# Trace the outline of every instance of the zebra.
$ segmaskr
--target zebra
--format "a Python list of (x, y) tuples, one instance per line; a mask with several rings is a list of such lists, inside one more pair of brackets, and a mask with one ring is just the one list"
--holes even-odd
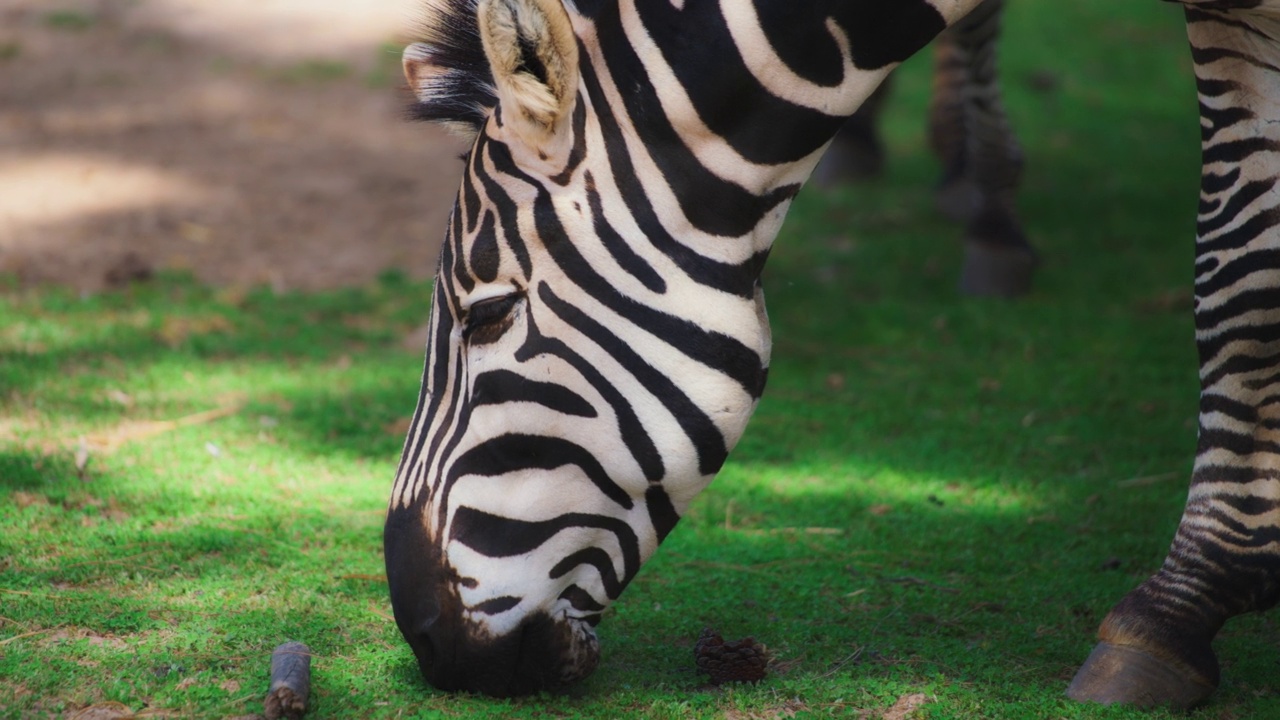
[[(1011, 126), (1003, 100), (996, 61), (1005, 0), (986, 0), (934, 40), (934, 75), (928, 122), (930, 147), (944, 168), (935, 196), (935, 203), (944, 216), (965, 224), (965, 256), (958, 284), (961, 293), (973, 296), (1017, 297), (1028, 293), (1039, 260), (1017, 213), (1016, 196), (1025, 162), (1023, 150)], [(892, 73), (842, 126), (808, 182), (826, 188), (878, 176), (884, 168), (884, 151), (877, 127), (893, 77)]]
[[(393, 615), (426, 680), (440, 689), (516, 696), (577, 681), (599, 663), (594, 626), (725, 461), (762, 394), (770, 362), (770, 334), (759, 275), (789, 204), (840, 127), (891, 69), (978, 4), (972, 0), (433, 0), (420, 42), (405, 48), (404, 67), (421, 118), (448, 124), (472, 137), (434, 288), (422, 388), (391, 492), (383, 537)], [(1280, 407), (1280, 238), (1275, 191), (1280, 99), (1269, 93), (1280, 78), (1280, 0), (1183, 0), (1199, 91), (1204, 159), (1195, 269), (1196, 321), (1201, 383), (1199, 444), (1186, 509), (1162, 568), (1117, 603), (1100, 627), (1097, 644), (1066, 692), (1078, 700), (1187, 707), (1207, 699), (1220, 679), (1211, 641), (1226, 619), (1270, 608), (1280, 599), (1280, 452), (1275, 430)]]

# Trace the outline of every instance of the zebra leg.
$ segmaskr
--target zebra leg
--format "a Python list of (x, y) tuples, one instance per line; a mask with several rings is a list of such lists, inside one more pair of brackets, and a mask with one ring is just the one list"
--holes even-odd
[(972, 109), (968, 100), (972, 80), (970, 51), (957, 40), (961, 27), (974, 21), (969, 19), (978, 14), (982, 19), (977, 28), (990, 30), (989, 40), (993, 45), (998, 39), (999, 12), (992, 14), (986, 12), (994, 7), (998, 10), (1002, 0), (991, 0), (947, 32), (940, 34), (933, 44), (934, 52), (933, 84), (928, 120), (929, 143), (933, 152), (942, 165), (943, 171), (935, 196), (935, 203), (940, 213), (957, 222), (970, 222), (982, 207), (982, 191), (974, 175), (970, 154), (975, 150), (972, 135)]
[(959, 285), (962, 292), (970, 295), (1012, 297), (1028, 292), (1037, 257), (1026, 237), (1016, 210), (1016, 192), (1021, 179), (1024, 160), (1023, 151), (1010, 126), (1002, 100), (996, 60), (1004, 0), (986, 0), (940, 37), (935, 50), (934, 91), (930, 111), (930, 142), (943, 165), (943, 176), (935, 197), (938, 208), (944, 215), (967, 223), (965, 234), (965, 258)]
[(844, 124), (810, 177), (809, 182), (825, 189), (830, 189), (846, 183), (863, 181), (880, 177), (883, 173), (885, 162), (885, 151), (878, 132), (879, 119), (890, 92), (893, 78), (891, 73), (863, 103), (855, 113)]
[[(1206, 699), (1219, 682), (1219, 667), (1210, 643), (1222, 625), (1235, 615), (1269, 609), (1280, 600), (1280, 289), (1280, 96), (1280, 20), (1275, 9), (1228, 10), (1229, 2), (1186, 0), (1188, 28), (1200, 99), (1203, 167), (1197, 242), (1195, 319), (1200, 360), (1201, 391), (1198, 450), (1186, 508), (1163, 567), (1112, 609), (1100, 628), (1098, 644), (1073, 681), (1067, 695), (1078, 700), (1187, 707)], [(1240, 0), (1237, 5), (1259, 6), (1258, 0)]]

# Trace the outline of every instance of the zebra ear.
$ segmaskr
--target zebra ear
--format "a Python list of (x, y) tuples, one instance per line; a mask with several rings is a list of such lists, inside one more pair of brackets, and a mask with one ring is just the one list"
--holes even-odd
[(539, 145), (552, 138), (561, 121), (571, 116), (579, 78), (577, 43), (568, 13), (561, 0), (481, 0), (478, 9), (479, 30), (498, 94), (503, 124), (511, 124), (526, 141)]

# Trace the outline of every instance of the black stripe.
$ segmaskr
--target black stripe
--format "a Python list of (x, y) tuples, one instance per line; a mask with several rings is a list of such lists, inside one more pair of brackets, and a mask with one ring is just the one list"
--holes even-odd
[(538, 296), (552, 312), (607, 352), (633, 376), (671, 412), (695, 447), (699, 460), (699, 473), (709, 475), (718, 471), (727, 457), (727, 450), (723, 436), (711, 420), (681, 389), (671, 378), (656, 369), (626, 343), (574, 306), (560, 299), (546, 283), (539, 283)]
[(470, 608), (472, 610), (479, 613), (491, 615), (496, 615), (506, 611), (514, 607), (520, 603), (523, 598), (512, 596), (503, 596), (490, 599), (482, 602)]
[(485, 210), (484, 219), (477, 234), (472, 241), (470, 252), (470, 262), (472, 273), (483, 282), (493, 282), (497, 278), (501, 259), (497, 239), (493, 210)]
[(645, 499), (647, 508), (659, 543), (663, 541), (680, 519), (666, 492), (661, 486), (653, 485), (646, 492)]
[[(501, 186), (486, 173), (478, 161), (473, 176), (481, 181), (486, 196), (492, 205), (497, 208), (499, 222), (502, 228), (504, 240), (515, 255), (526, 280), (532, 275), (531, 259), (519, 231), (518, 208)], [(476, 145), (476, 153), (487, 153), (492, 160), (493, 148), (502, 148), (505, 154), (505, 146), (483, 135)]]
[(550, 579), (558, 579), (581, 565), (590, 565), (597, 570), (606, 593), (610, 599), (616, 599), (625, 588), (626, 583), (618, 578), (612, 559), (606, 551), (595, 547), (588, 547), (571, 554), (563, 559), (552, 568), (549, 574)]
[(1211, 240), (1205, 239), (1203, 233), (1198, 233), (1197, 246), (1197, 254), (1201, 254), (1226, 250), (1236, 250), (1244, 247), (1270, 229), (1280, 223), (1280, 208), (1271, 208), (1254, 214), (1244, 222), (1234, 228), (1219, 235)]
[(598, 417), (595, 408), (585, 399), (571, 390), (559, 384), (532, 380), (509, 370), (494, 370), (481, 373), (474, 378), (472, 387), (471, 400), (474, 406), (490, 404), (496, 405), (514, 402), (534, 403), (567, 415), (590, 418)]
[(555, 470), (568, 466), (575, 466), (607, 497), (622, 508), (629, 509), (634, 505), (632, 498), (610, 478), (606, 470), (589, 450), (568, 440), (554, 436), (509, 433), (483, 441), (465, 451), (449, 468), (447, 482), (448, 490), (462, 477), (470, 475), (485, 477), (496, 477), (512, 472), (532, 469)]
[(1229, 189), (1237, 183), (1240, 178), (1241, 172), (1239, 167), (1233, 167), (1223, 174), (1219, 174), (1211, 172), (1206, 172), (1202, 174), (1201, 185), (1201, 192), (1207, 195), (1216, 195)]
[(638, 539), (633, 529), (624, 521), (610, 517), (580, 513), (571, 513), (542, 521), (531, 521), (499, 516), (462, 505), (455, 513), (450, 531), (450, 541), (456, 541), (486, 557), (495, 558), (513, 557), (533, 552), (559, 533), (569, 528), (592, 528), (607, 531), (614, 536), (622, 555), (625, 575), (628, 580), (637, 572), (641, 564)]
[[(603, 42), (599, 51), (617, 82), (623, 105), (643, 146), (658, 167), (663, 179), (669, 184), (687, 220), (705, 233), (734, 239), (750, 233), (770, 211), (793, 197), (800, 187), (795, 184), (774, 189), (760, 196), (711, 172), (697, 159), (664, 112), (655, 88), (630, 42)], [(766, 107), (783, 102), (763, 90), (736, 58), (731, 45), (717, 52), (716, 45), (727, 40), (727, 30), (712, 27), (699, 18), (696, 44), (686, 26), (683, 32), (675, 32), (676, 45), (698, 46), (697, 63), (691, 68), (682, 66), (682, 57), (668, 58), (677, 74), (690, 71), (715, 83), (715, 91), (710, 97), (722, 100), (731, 97), (737, 109), (735, 125), (740, 129), (767, 127), (768, 146), (737, 145), (729, 135), (710, 125), (748, 159), (764, 164), (778, 164), (803, 158), (829, 140), (843, 123), (843, 119), (786, 104), (788, 111), (781, 117), (762, 116)], [(620, 20), (615, 16), (607, 17), (599, 29), (602, 36), (623, 38)], [(637, 4), (638, 13), (648, 26), (651, 11), (675, 10), (669, 2)], [(817, 128), (798, 127), (796, 114), (820, 117), (823, 123)], [(656, 42), (663, 43), (664, 30), (649, 28)], [(698, 99), (683, 75), (679, 77), (697, 105)], [(715, 120), (702, 107), (697, 108), (704, 122)], [(745, 108), (751, 108), (752, 122), (742, 122)], [(759, 92), (746, 96), (743, 90), (755, 87)], [(760, 153), (782, 146), (783, 152)], [(787, 147), (800, 142), (800, 148)]]
[(623, 270), (634, 277), (650, 291), (659, 294), (665, 293), (667, 289), (665, 281), (648, 263), (633, 250), (627, 242), (612, 226), (604, 216), (602, 204), (591, 173), (587, 172), (585, 176), (585, 184), (588, 197), (588, 203), (592, 216), (594, 229), (602, 244)]
[[(703, 285), (747, 298), (753, 297), (756, 282), (768, 253), (758, 253), (740, 264), (725, 263), (702, 255), (676, 239), (666, 230), (649, 201), (632, 162), (625, 142), (590, 63), (583, 63), (581, 67), (583, 80), (596, 113), (603, 137), (610, 170), (621, 197), (642, 233), (656, 249), (669, 257), (690, 278)], [(580, 47), (580, 52), (585, 53), (585, 48)]]
[(581, 612), (599, 613), (604, 611), (606, 607), (598, 602), (586, 591), (576, 585), (571, 585), (560, 594), (559, 599), (568, 600), (573, 608)]
[(629, 401), (617, 388), (614, 382), (606, 377), (588, 361), (562, 341), (542, 334), (533, 318), (529, 314), (527, 339), (516, 353), (516, 360), (523, 363), (543, 353), (557, 357), (569, 364), (589, 383), (611, 408), (618, 424), (618, 433), (649, 482), (661, 480), (665, 474), (664, 462), (651, 437), (639, 420)]
[(1267, 273), (1267, 281), (1274, 284), (1274, 279), (1280, 276), (1280, 257), (1280, 248), (1253, 251), (1235, 258), (1222, 265), (1210, 275), (1203, 276), (1198, 272), (1195, 287), (1196, 294), (1202, 297), (1206, 297), (1225, 289), (1256, 273)]

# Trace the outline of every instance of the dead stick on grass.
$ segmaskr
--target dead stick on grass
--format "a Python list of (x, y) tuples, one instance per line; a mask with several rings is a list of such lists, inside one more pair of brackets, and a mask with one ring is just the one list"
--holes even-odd
[(1121, 480), (1116, 483), (1117, 487), (1126, 488), (1139, 487), (1153, 484), (1178, 478), (1181, 474), (1178, 472), (1168, 472), (1158, 474), (1132, 478), (1125, 480)]
[(816, 677), (823, 679), (833, 676), (851, 662), (855, 663), (859, 661), (865, 649), (860, 646), (855, 649), (854, 652), (834, 664), (829, 671)]
[[(74, 563), (62, 566), (63, 570), (70, 568), (92, 565), (109, 565), (126, 563), (130, 563), (139, 558), (160, 553), (161, 549), (157, 549), (125, 557), (107, 560), (93, 560)], [(147, 569), (153, 569), (146, 566), (138, 566), (141, 567), (147, 567)]]
[(62, 627), (61, 625), (57, 626), (57, 627), (28, 632), (4, 639), (5, 640), (0, 640), (0, 646), (2, 646), (20, 639), (47, 633), (52, 632)]
[(883, 579), (887, 582), (911, 586), (916, 586), (927, 587), (935, 590), (952, 594), (960, 593), (960, 589), (936, 584), (918, 577), (908, 576), (901, 577), (887, 577)]
[(267, 720), (278, 720), (282, 718), (297, 720), (305, 713), (310, 686), (310, 670), (311, 652), (305, 644), (298, 642), (287, 642), (276, 647), (271, 658), (271, 672), (270, 689), (264, 703), (264, 713)]
[(208, 423), (238, 413), (247, 403), (242, 400), (225, 406), (167, 421), (145, 421), (125, 423), (107, 432), (91, 434), (85, 438), (84, 443), (91, 449), (99, 451), (113, 451), (128, 442), (146, 439), (184, 427)]

